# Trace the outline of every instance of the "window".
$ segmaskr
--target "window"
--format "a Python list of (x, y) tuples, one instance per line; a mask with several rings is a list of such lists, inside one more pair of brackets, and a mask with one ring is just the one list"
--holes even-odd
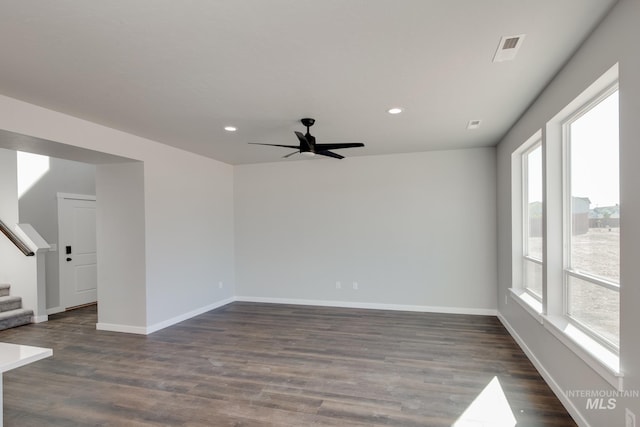
[(584, 107), (563, 124), (565, 197), (564, 202), (564, 245), (565, 251), (564, 258), (565, 314), (570, 321), (603, 344), (616, 351), (619, 346), (619, 297), (620, 223), (618, 125), (618, 90), (616, 85), (606, 91)]
[(524, 143), (511, 153), (512, 286), (509, 292), (511, 299), (515, 301), (548, 331), (618, 390), (623, 390), (623, 374), (620, 368), (620, 228), (618, 105), (618, 65), (615, 64)]
[(523, 153), (522, 158), (522, 197), (523, 201), (522, 212), (523, 249), (522, 266), (522, 281), (524, 289), (536, 299), (541, 302), (542, 296), (542, 279), (543, 269), (542, 244), (543, 240), (542, 229), (543, 206), (542, 201), (542, 150), (541, 141), (537, 140), (533, 145)]

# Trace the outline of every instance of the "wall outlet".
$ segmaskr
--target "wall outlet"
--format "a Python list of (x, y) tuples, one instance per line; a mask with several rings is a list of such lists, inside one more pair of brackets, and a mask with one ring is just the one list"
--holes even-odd
[(224, 286), (222, 281), (219, 281), (218, 284), (219, 289), (223, 289), (223, 285)]
[(335, 287), (337, 288), (335, 289), (341, 289), (341, 283), (340, 281), (336, 281)]
[(636, 418), (634, 413), (628, 408), (626, 408), (625, 411), (625, 427), (636, 427)]
[(353, 288), (354, 290), (358, 290), (359, 287), (358, 282), (353, 282)]

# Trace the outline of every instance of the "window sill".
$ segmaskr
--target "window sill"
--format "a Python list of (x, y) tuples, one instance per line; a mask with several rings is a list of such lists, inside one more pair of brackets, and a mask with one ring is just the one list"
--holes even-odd
[(540, 323), (543, 324), (542, 306), (541, 302), (537, 300), (524, 290), (520, 289), (509, 288), (511, 298), (517, 302), (521, 306), (530, 314)]
[(522, 289), (509, 288), (511, 298), (521, 306), (562, 343), (570, 349), (592, 369), (602, 377), (618, 391), (623, 391), (623, 377), (619, 367), (619, 356), (601, 344), (596, 341), (569, 322), (563, 316), (546, 315), (542, 314), (542, 304)]
[(623, 376), (619, 368), (619, 356), (601, 344), (596, 341), (569, 322), (563, 316), (544, 316), (544, 327), (570, 349), (588, 365), (614, 387), (619, 391), (623, 391)]

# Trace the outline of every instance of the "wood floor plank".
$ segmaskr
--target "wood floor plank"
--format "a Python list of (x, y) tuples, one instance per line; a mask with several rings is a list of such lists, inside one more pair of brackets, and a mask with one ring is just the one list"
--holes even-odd
[(95, 306), (51, 316), (49, 322), (0, 331), (0, 341), (54, 348), (54, 357), (4, 374), (5, 409), (5, 426), (275, 426), (451, 426), (494, 378), (498, 379), (518, 425), (567, 426), (576, 425), (532, 365), (495, 317), (244, 303), (236, 302), (147, 336), (130, 335), (96, 330), (97, 312)]

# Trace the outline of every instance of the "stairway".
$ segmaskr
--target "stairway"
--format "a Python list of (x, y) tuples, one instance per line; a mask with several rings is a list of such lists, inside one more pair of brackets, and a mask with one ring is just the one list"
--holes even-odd
[(33, 310), (27, 310), (22, 308), (22, 300), (20, 297), (10, 296), (10, 285), (6, 284), (0, 284), (0, 330), (2, 330), (31, 323), (33, 314)]

